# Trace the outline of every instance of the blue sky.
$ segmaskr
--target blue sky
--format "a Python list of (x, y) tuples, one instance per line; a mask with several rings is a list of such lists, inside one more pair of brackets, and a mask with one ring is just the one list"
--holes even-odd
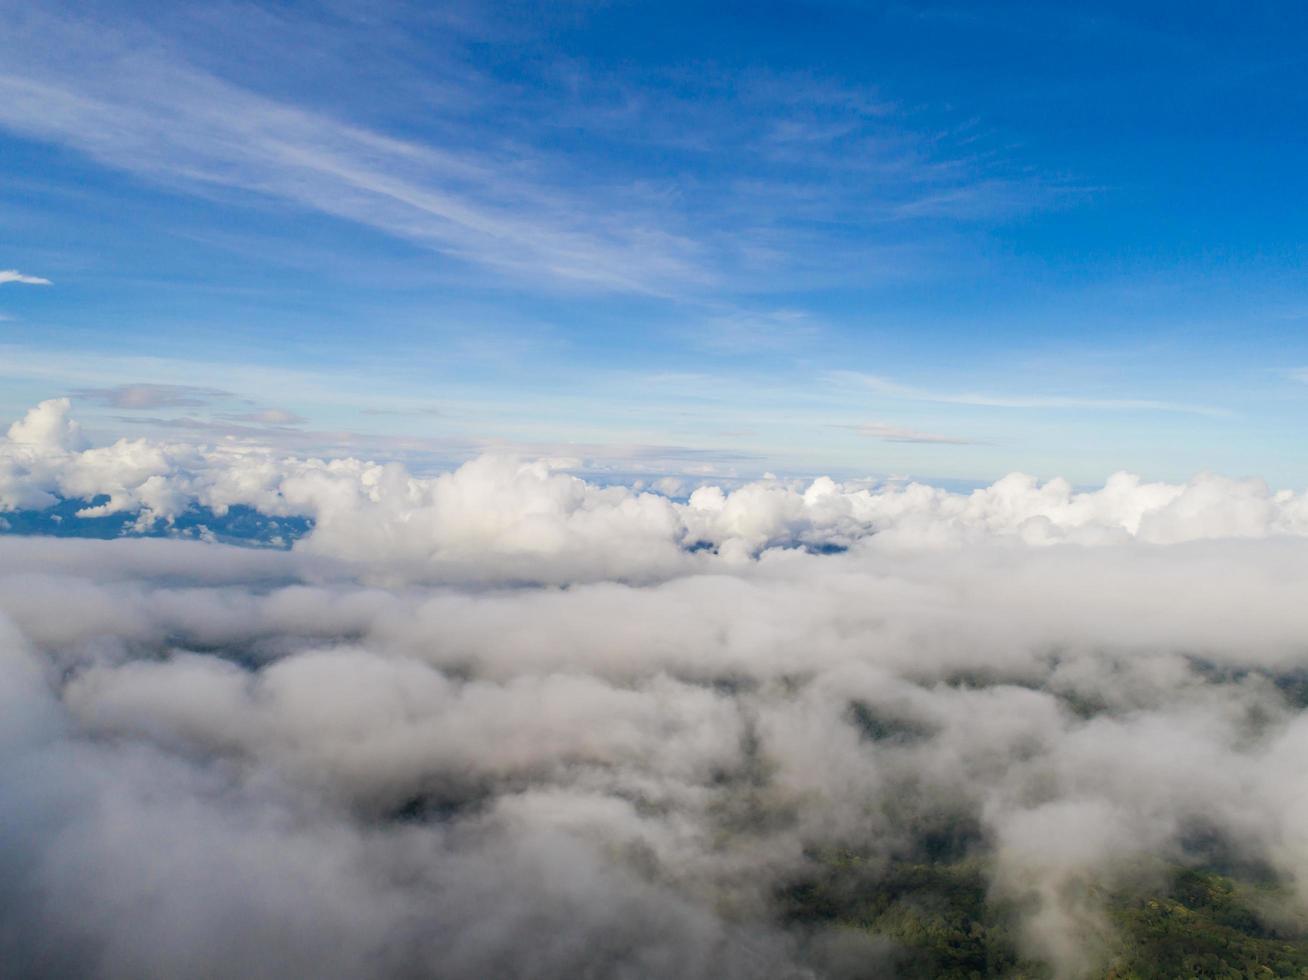
[(51, 283), (0, 282), (0, 408), (10, 418), (38, 399), (69, 393), (90, 431), (210, 439), (232, 433), (306, 452), (347, 451), (440, 466), (489, 447), (576, 458), (586, 470), (632, 473), (907, 475), (944, 481), (987, 481), (1015, 469), (1092, 484), (1118, 468), (1172, 480), (1205, 469), (1302, 488), (1308, 481), (1301, 433), (1308, 400), (1308, 58), (1308, 11), (1296, 4), (672, 4), (3, 4), (0, 21), (0, 267)]

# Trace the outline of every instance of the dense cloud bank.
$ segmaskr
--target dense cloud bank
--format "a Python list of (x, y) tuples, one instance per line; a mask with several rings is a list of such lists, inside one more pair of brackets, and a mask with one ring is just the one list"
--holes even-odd
[[(1017, 482), (961, 498), (918, 487), (887, 491), (757, 484), (728, 494), (699, 489), (687, 502), (589, 485), (543, 468), (485, 459), (431, 481), (360, 463), (290, 462), (239, 449), (208, 451), (135, 443), (81, 450), (60, 405), (48, 403), (10, 432), (0, 484), (9, 501), (110, 493), (112, 503), (163, 519), (185, 499), (313, 510), (315, 531), (290, 552), (183, 541), (0, 538), (0, 961), (22, 976), (853, 977), (893, 973), (902, 952), (890, 938), (792, 921), (781, 896), (833, 853), (856, 853), (867, 871), (946, 856), (980, 863), (993, 901), (1016, 907), (1021, 948), (1070, 976), (1094, 965), (1107, 929), (1098, 895), (1169, 865), (1220, 861), (1260, 869), (1290, 885), (1289, 913), (1308, 906), (1308, 602), (1308, 544), (1301, 539), (1303, 499), (1209, 479), (1173, 488), (1120, 479), (1093, 495)], [(769, 544), (850, 545), (839, 554)]]
[(947, 546), (999, 537), (1015, 543), (1102, 545), (1136, 540), (1162, 544), (1213, 538), (1308, 535), (1308, 495), (1271, 491), (1264, 483), (1203, 475), (1185, 484), (1148, 483), (1128, 473), (1115, 474), (1099, 490), (1078, 493), (1066, 482), (1013, 474), (968, 495), (917, 484), (870, 488), (820, 478), (804, 486), (768, 479), (726, 491), (714, 485), (697, 486), (685, 500), (619, 486), (596, 486), (545, 464), (488, 455), (435, 478), (414, 477), (402, 465), (287, 457), (235, 440), (214, 447), (123, 439), (107, 446), (89, 447), (64, 398), (43, 402), (10, 428), (0, 447), (0, 511), (39, 511), (69, 500), (87, 501), (79, 516), (130, 515), (135, 530), (168, 528), (198, 508), (220, 517), (240, 507), (274, 519), (307, 518), (314, 527), (296, 549), (382, 568), (390, 580), (567, 582), (604, 580), (653, 581), (751, 560), (768, 548), (797, 547), (827, 552), (856, 546), (877, 535), (879, 546)]

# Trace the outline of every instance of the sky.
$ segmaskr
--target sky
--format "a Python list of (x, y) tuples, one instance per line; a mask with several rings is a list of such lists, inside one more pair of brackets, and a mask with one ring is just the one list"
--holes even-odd
[(491, 449), (559, 459), (590, 475), (914, 477), (948, 486), (986, 484), (1014, 470), (1096, 486), (1118, 469), (1168, 481), (1207, 471), (1298, 489), (1308, 484), (1300, 436), (1308, 394), (1308, 293), (1303, 236), (1308, 198), (1308, 12), (1294, 4), (502, 3), (0, 4), (0, 271), (0, 372), (0, 416), (13, 420), (42, 399), (69, 396), (87, 433), (257, 442), (304, 454), (341, 452), (442, 470)]
[[(1308, 955), (1308, 469), (1300, 434), (1307, 404), (1308, 7), (1297, 4), (748, 3), (0, 3), (0, 962), (24, 977), (230, 976), (852, 979), (946, 966), (1080, 980), (1095, 968), (1131, 974), (1123, 949), (1239, 959), (1258, 943), (1274, 965)], [(1210, 923), (1172, 914), (1185, 882), (1208, 881), (1225, 939), (1185, 948)]]

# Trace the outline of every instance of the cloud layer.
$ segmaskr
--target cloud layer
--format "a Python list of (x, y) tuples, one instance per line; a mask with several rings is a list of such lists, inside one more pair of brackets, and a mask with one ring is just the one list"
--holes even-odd
[(918, 484), (867, 487), (819, 478), (806, 485), (768, 479), (727, 490), (711, 485), (698, 486), (685, 501), (618, 486), (600, 487), (562, 472), (552, 463), (491, 455), (435, 477), (417, 477), (401, 466), (349, 458), (328, 460), (285, 457), (252, 442), (227, 439), (213, 446), (123, 438), (109, 446), (87, 447), (66, 399), (45, 401), (12, 425), (0, 449), (0, 510), (42, 508), (60, 499), (99, 500), (82, 515), (134, 514), (140, 527), (172, 521), (195, 505), (221, 513), (241, 505), (271, 516), (301, 515), (314, 521), (314, 531), (298, 546), (314, 554), (369, 563), (415, 578), (567, 582), (598, 579), (651, 580), (750, 559), (771, 547), (797, 547), (826, 551), (855, 547), (942, 546), (993, 539), (1031, 544), (1101, 545), (1136, 540), (1158, 544), (1227, 537), (1250, 538), (1308, 534), (1308, 495), (1272, 490), (1260, 481), (1201, 475), (1184, 484), (1148, 483), (1129, 473), (1114, 474), (1100, 490), (1078, 491), (1067, 482), (1013, 474), (967, 495)]
[(943, 837), (985, 866), (993, 900), (1018, 902), (1022, 948), (1071, 976), (1091, 963), (1105, 924), (1086, 884), (1110, 885), (1214, 854), (1267, 867), (1308, 897), (1308, 795), (1303, 778), (1308, 562), (1304, 498), (1209, 476), (1170, 486), (1119, 475), (1092, 493), (1014, 475), (969, 496), (918, 486), (866, 489), (830, 482), (697, 488), (686, 500), (590, 484), (541, 464), (486, 457), (430, 479), (358, 460), (291, 460), (242, 444), (202, 447), (129, 440), (90, 449), (63, 401), (47, 401), (13, 426), (0, 452), (0, 498), (7, 509), (107, 494), (107, 507), (162, 523), (192, 504), (311, 515), (315, 529), (289, 552), (167, 540), (82, 541), (0, 536), (0, 958), (25, 976), (855, 976), (895, 967), (895, 945), (864, 936), (852, 971), (830, 953), (844, 938), (786, 921), (777, 896), (833, 847), (860, 853), (869, 870), (920, 856)]

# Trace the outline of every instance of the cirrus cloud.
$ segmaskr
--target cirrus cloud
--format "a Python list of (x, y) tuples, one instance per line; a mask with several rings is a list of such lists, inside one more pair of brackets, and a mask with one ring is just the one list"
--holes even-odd
[(32, 285), (52, 285), (52, 281), (42, 277), (24, 274), (15, 269), (0, 270), (0, 285), (12, 283)]

